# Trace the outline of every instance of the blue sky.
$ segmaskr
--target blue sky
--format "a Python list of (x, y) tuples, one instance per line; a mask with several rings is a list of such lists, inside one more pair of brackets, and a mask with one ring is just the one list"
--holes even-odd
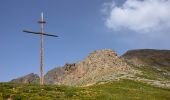
[[(8, 81), (14, 78), (25, 75), (32, 72), (39, 74), (39, 41), (39, 36), (30, 34), (23, 33), (22, 30), (25, 29), (30, 29), (35, 31), (39, 31), (39, 26), (37, 22), (40, 18), (40, 13), (44, 11), (44, 16), (47, 23), (45, 26), (45, 31), (60, 36), (57, 38), (45, 37), (45, 57), (44, 70), (45, 74), (48, 70), (58, 66), (62, 66), (66, 63), (73, 63), (79, 61), (83, 59), (91, 52), (95, 50), (106, 49), (113, 49), (120, 55), (131, 49), (143, 49), (147, 48), (160, 49), (170, 49), (169, 45), (170, 39), (167, 37), (170, 36), (169, 27), (169, 12), (167, 12), (168, 6), (165, 4), (170, 4), (168, 0), (166, 1), (162, 0), (156, 0), (155, 5), (149, 0), (151, 2), (133, 0), (137, 2), (130, 2), (123, 0), (43, 0), (1, 0), (0, 3), (0, 45), (0, 82)], [(157, 5), (160, 8), (164, 6), (162, 9), (156, 9), (158, 14), (153, 13), (153, 15), (159, 17), (147, 16), (139, 12), (144, 10), (148, 13), (152, 12)], [(142, 14), (143, 17), (138, 17), (139, 13)], [(143, 8), (147, 7), (151, 10), (143, 9)], [(158, 16), (159, 10), (162, 16)], [(131, 11), (131, 7), (133, 7), (133, 11)], [(138, 8), (141, 9), (138, 12)], [(154, 19), (150, 20), (147, 19)]]

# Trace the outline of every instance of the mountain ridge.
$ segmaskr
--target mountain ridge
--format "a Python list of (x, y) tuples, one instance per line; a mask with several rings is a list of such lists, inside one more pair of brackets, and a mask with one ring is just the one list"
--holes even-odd
[[(145, 49), (131, 50), (126, 52), (126, 53), (121, 56), (118, 56), (116, 52), (110, 49), (106, 49), (104, 50), (97, 50), (91, 53), (83, 60), (76, 63), (71, 64), (67, 63), (62, 67), (58, 67), (51, 70), (46, 73), (44, 77), (45, 83), (46, 84), (53, 84), (75, 86), (87, 86), (92, 85), (98, 83), (108, 82), (110, 81), (124, 79), (128, 79), (145, 82), (154, 85), (162, 87), (169, 87), (170, 89), (170, 58), (169, 60), (170, 54), (170, 50), (165, 50)], [(161, 66), (164, 65), (163, 67)]]

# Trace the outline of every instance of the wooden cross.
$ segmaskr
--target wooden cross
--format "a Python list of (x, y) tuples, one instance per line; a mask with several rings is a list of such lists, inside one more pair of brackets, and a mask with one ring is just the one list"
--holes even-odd
[(40, 35), (40, 84), (43, 85), (44, 83), (43, 68), (43, 64), (44, 58), (43, 60), (44, 56), (43, 58), (44, 54), (44, 45), (43, 41), (44, 43), (43, 36), (44, 36), (58, 37), (59, 36), (55, 35), (44, 33), (44, 24), (47, 22), (44, 20), (43, 13), (41, 13), (41, 20), (37, 22), (39, 23), (41, 28), (40, 32), (35, 32), (28, 30), (23, 30), (23, 32), (29, 33), (36, 34)]

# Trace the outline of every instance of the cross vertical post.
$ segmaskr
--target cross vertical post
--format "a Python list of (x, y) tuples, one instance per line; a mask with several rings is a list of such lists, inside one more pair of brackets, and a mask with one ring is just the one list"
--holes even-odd
[(43, 66), (44, 68), (44, 38), (42, 37), (46, 36), (55, 37), (59, 37), (56, 35), (48, 34), (44, 32), (44, 25), (46, 22), (44, 19), (43, 13), (41, 13), (41, 20), (37, 22), (40, 24), (40, 32), (35, 32), (28, 30), (23, 30), (23, 32), (35, 34), (39, 34), (40, 36), (40, 84), (43, 85), (44, 83)]
[(44, 47), (43, 38), (43, 34), (44, 28), (43, 30), (45, 22), (43, 18), (43, 13), (41, 13), (41, 20), (39, 21), (41, 28), (40, 41), (41, 41), (40, 44), (40, 84), (43, 85), (44, 83), (43, 70), (43, 64), (44, 64), (43, 62), (44, 58), (43, 60), (44, 53), (44, 49), (43, 45)]

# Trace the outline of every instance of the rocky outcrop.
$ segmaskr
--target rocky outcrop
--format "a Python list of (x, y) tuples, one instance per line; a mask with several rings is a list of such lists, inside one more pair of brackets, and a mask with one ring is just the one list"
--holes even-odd
[(55, 68), (49, 71), (45, 76), (45, 83), (48, 84), (61, 84), (73, 86), (84, 86), (94, 84), (100, 82), (115, 80), (120, 78), (121, 77), (133, 77), (136, 72), (137, 74), (137, 71), (135, 70), (126, 63), (121, 57), (117, 56), (116, 52), (113, 51), (109, 49), (107, 50), (98, 50), (93, 52), (86, 58), (84, 60), (74, 64), (65, 64), (63, 67)]
[(30, 83), (28, 84), (33, 83), (38, 83), (39, 81), (39, 76), (36, 74), (32, 73), (30, 74), (29, 74), (19, 78), (11, 80), (10, 82), (15, 83)]

